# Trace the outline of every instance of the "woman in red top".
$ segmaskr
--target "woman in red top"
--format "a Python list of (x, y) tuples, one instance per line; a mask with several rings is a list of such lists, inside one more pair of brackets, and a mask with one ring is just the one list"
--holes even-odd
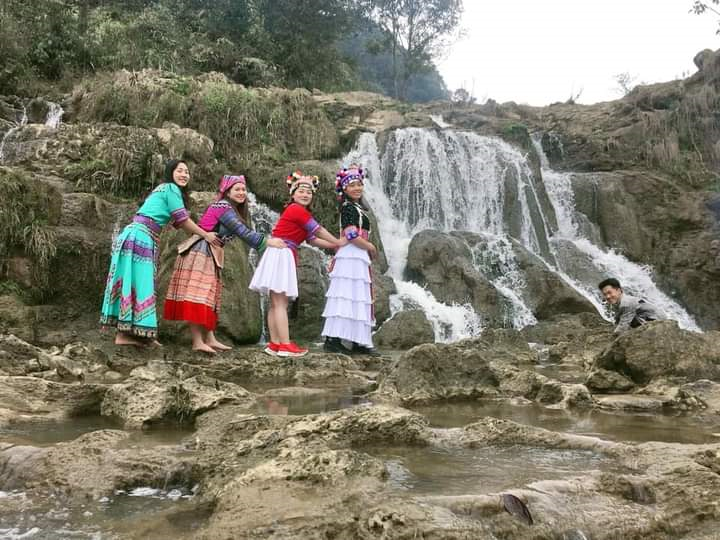
[(308, 351), (290, 341), (287, 311), (289, 300), (298, 297), (297, 273), (296, 269), (298, 254), (297, 249), (304, 240), (319, 248), (334, 249), (345, 244), (345, 240), (334, 237), (314, 219), (308, 208), (311, 202), (319, 181), (318, 176), (304, 176), (298, 171), (287, 177), (287, 182), (291, 199), (272, 231), (272, 236), (283, 240), (289, 249), (280, 249), (268, 246), (253, 276), (249, 288), (256, 291), (270, 296), (270, 306), (268, 310), (268, 327), (270, 334), (270, 341), (265, 349), (266, 353), (279, 356), (304, 356)]

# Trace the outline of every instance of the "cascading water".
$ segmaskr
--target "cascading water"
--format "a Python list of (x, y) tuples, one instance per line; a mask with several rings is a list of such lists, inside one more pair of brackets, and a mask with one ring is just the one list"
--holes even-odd
[(592, 263), (588, 269), (594, 275), (620, 275), (631, 291), (640, 293), (659, 306), (686, 328), (698, 329), (691, 317), (654, 285), (647, 268), (635, 265), (614, 252), (603, 251), (582, 235), (581, 218), (575, 210), (569, 177), (549, 169), (544, 154), (540, 153), (544, 185), (538, 185), (526, 155), (501, 139), (448, 129), (438, 130), (406, 128), (390, 132), (381, 157), (374, 135), (366, 133), (360, 136), (356, 146), (344, 159), (343, 164), (361, 163), (368, 172), (365, 196), (375, 212), (389, 265), (389, 273), (395, 280), (398, 292), (391, 304), (393, 311), (410, 306), (423, 308), (435, 328), (438, 341), (450, 341), (474, 335), (481, 330), (480, 319), (470, 306), (449, 306), (439, 302), (425, 289), (402, 279), (409, 245), (413, 236), (422, 230), (467, 231), (481, 234), (486, 241), (482, 253), (474, 250), (474, 264), (504, 297), (510, 309), (507, 323), (518, 328), (534, 323), (535, 318), (524, 297), (525, 279), (518, 267), (510, 238), (514, 238), (567, 284), (585, 297), (603, 314), (605, 310), (599, 299), (593, 279), (583, 279), (566, 268), (563, 250), (558, 248), (558, 240), (569, 241)]
[(504, 236), (485, 234), (486, 243), (481, 250), (477, 245), (472, 247), (473, 262), (476, 268), (480, 268), (493, 285), (506, 299), (509, 303), (511, 308), (505, 321), (506, 325), (516, 328), (521, 328), (525, 326), (535, 324), (537, 320), (522, 298), (521, 294), (526, 285), (525, 280), (515, 257), (510, 240)]
[[(667, 316), (677, 321), (680, 327), (699, 332), (699, 327), (686, 310), (659, 289), (652, 279), (652, 272), (649, 267), (631, 262), (622, 255), (613, 250), (607, 250), (598, 246), (589, 239), (582, 227), (583, 217), (575, 209), (574, 193), (572, 189), (572, 173), (564, 173), (552, 170), (542, 147), (540, 134), (533, 137), (533, 143), (541, 161), (541, 169), (547, 193), (554, 208), (559, 228), (551, 240), (551, 244), (555, 245), (560, 241), (569, 242), (585, 255), (595, 269), (605, 276), (617, 277), (629, 294), (643, 297), (663, 310)], [(579, 280), (574, 280), (584, 291), (586, 296), (594, 296), (596, 283), (583, 283)], [(557, 265), (561, 271), (565, 265), (561, 253), (556, 252)]]
[(54, 129), (58, 128), (61, 122), (62, 117), (64, 113), (64, 109), (58, 103), (49, 102), (50, 107), (45, 121), (46, 126)]
[(6, 145), (7, 141), (11, 139), (14, 134), (20, 129), (28, 123), (28, 119), (27, 112), (25, 106), (23, 108), (22, 116), (17, 126), (12, 128), (6, 132), (0, 144), (0, 164), (4, 163), (5, 157)]
[(393, 313), (404, 308), (418, 308), (423, 310), (432, 324), (438, 341), (454, 341), (479, 334), (482, 328), (480, 319), (470, 305), (448, 305), (437, 301), (431, 293), (417, 284), (403, 279), (403, 272), (409, 244), (416, 230), (399, 217), (383, 188), (384, 170), (379, 158), (376, 140), (372, 134), (364, 133), (360, 137), (354, 150), (345, 157), (344, 164), (361, 163), (368, 173), (365, 192), (365, 197), (378, 219), (378, 225), (389, 267), (389, 274), (394, 279), (398, 293), (391, 300), (391, 309)]

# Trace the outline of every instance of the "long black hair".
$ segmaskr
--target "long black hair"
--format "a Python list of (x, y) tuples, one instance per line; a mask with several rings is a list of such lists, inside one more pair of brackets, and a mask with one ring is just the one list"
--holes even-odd
[[(178, 165), (182, 163), (187, 166), (187, 161), (176, 159), (170, 159), (166, 162), (163, 177), (161, 184), (166, 183), (174, 183), (173, 174)], [(191, 201), (190, 196), (190, 189), (186, 186), (183, 187), (179, 186), (181, 192), (184, 205), (187, 210), (189, 210)]]

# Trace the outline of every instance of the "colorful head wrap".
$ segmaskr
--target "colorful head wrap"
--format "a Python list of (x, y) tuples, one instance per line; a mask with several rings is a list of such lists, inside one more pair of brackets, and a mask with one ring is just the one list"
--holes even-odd
[(341, 169), (336, 175), (335, 189), (338, 198), (341, 199), (343, 195), (344, 189), (348, 184), (354, 181), (358, 181), (363, 182), (365, 177), (364, 171), (360, 165), (353, 164), (348, 167)]
[(319, 177), (317, 176), (303, 175), (300, 171), (296, 171), (286, 177), (286, 182), (291, 196), (301, 184), (308, 185), (315, 193), (319, 184)]
[(216, 196), (216, 202), (223, 198), (227, 192), (231, 189), (232, 186), (238, 183), (246, 184), (245, 176), (241, 175), (237, 176), (233, 175), (224, 175), (221, 179), (218, 188), (218, 192)]

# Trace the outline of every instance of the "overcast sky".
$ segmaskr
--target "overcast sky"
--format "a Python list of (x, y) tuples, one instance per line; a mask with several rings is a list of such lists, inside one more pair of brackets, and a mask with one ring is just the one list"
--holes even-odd
[(625, 71), (645, 82), (667, 81), (696, 72), (693, 56), (703, 48), (720, 49), (720, 36), (716, 35), (717, 17), (711, 14), (699, 16), (689, 13), (692, 0), (465, 0), (462, 24), (465, 34), (437, 64), (450, 90), (464, 87), (481, 101), (486, 98), (538, 105), (565, 100), (581, 91), (580, 104), (614, 99), (619, 96), (614, 76)]

